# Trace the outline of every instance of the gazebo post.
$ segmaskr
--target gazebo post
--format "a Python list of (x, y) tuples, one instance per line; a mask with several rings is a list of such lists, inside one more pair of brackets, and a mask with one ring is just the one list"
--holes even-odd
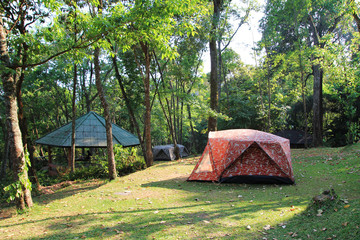
[(51, 146), (48, 146), (48, 163), (51, 164), (52, 164), (52, 150)]

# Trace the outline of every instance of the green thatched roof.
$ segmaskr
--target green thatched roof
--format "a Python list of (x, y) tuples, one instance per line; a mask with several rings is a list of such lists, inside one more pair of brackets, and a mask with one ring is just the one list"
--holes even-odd
[[(105, 119), (94, 112), (90, 112), (76, 119), (75, 126), (75, 147), (86, 147), (91, 148), (96, 147), (101, 148), (107, 146), (106, 141), (106, 136)], [(71, 147), (71, 142), (72, 124), (71, 122), (53, 131), (39, 139), (35, 141), (37, 144), (53, 146), (60, 147)], [(112, 125), (113, 144), (119, 144), (125, 147), (139, 145), (139, 139), (135, 136), (129, 132), (120, 127), (113, 123)]]

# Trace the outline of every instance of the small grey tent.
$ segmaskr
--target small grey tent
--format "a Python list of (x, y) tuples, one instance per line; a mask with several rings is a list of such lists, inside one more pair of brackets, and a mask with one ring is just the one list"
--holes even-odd
[[(75, 124), (75, 146), (78, 148), (107, 148), (106, 136), (105, 119), (99, 115), (94, 112), (90, 112), (76, 119)], [(72, 123), (71, 122), (51, 132), (46, 135), (35, 141), (35, 143), (43, 145), (58, 147), (70, 148), (71, 146)], [(139, 139), (135, 136), (129, 132), (115, 124), (112, 124), (113, 143), (122, 145), (123, 147), (127, 147), (139, 145)]]
[[(154, 146), (152, 150), (153, 152), (153, 156), (154, 160), (175, 160), (174, 147), (174, 145), (170, 144), (168, 145), (162, 145)], [(185, 157), (189, 155), (189, 153), (185, 146), (178, 144), (177, 144), (180, 150), (180, 158)]]

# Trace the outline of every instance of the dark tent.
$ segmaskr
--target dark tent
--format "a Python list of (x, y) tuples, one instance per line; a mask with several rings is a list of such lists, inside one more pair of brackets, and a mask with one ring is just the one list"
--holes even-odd
[[(162, 145), (154, 146), (152, 150), (153, 152), (153, 156), (154, 160), (175, 160), (174, 145), (170, 144), (168, 145)], [(180, 158), (185, 157), (189, 155), (189, 153), (185, 146), (181, 145), (182, 144), (177, 144), (179, 148), (180, 152)]]
[[(106, 140), (106, 136), (105, 119), (99, 115), (94, 112), (90, 112), (76, 119), (75, 124), (75, 146), (78, 148), (106, 148), (107, 144)], [(72, 123), (71, 122), (51, 132), (39, 139), (34, 142), (38, 144), (51, 146), (58, 147), (71, 148)], [(123, 146), (123, 147), (127, 147), (139, 145), (139, 139), (134, 135), (115, 124), (112, 125), (113, 144), (119, 144)]]
[[(276, 135), (290, 140), (290, 147), (293, 148), (304, 148), (305, 146), (305, 132), (298, 130), (284, 130), (279, 132), (273, 133)], [(308, 132), (307, 139), (307, 145), (310, 146), (312, 142), (312, 137)]]

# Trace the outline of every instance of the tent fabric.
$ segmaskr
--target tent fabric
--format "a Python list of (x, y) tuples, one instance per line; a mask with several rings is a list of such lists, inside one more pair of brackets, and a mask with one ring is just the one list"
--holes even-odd
[[(170, 145), (162, 145), (154, 146), (152, 150), (153, 152), (153, 156), (154, 160), (175, 160), (176, 156), (175, 157), (174, 149), (175, 149), (173, 144), (168, 144)], [(189, 155), (189, 153), (186, 147), (180, 144), (177, 144), (179, 148), (180, 152), (180, 158), (185, 157)]]
[[(94, 112), (90, 112), (76, 119), (75, 124), (75, 146), (82, 148), (103, 148), (107, 147), (106, 134), (105, 119), (99, 115)], [(62, 147), (66, 148), (71, 147), (72, 124), (71, 122), (63, 126), (36, 140), (35, 143), (43, 145)], [(112, 125), (113, 144), (119, 144), (124, 147), (135, 146), (140, 144), (138, 138), (129, 132), (115, 124)]]
[(260, 182), (277, 183), (294, 183), (289, 140), (278, 136), (260, 131), (249, 129), (234, 129), (214, 132), (210, 132), (207, 144), (202, 155), (188, 179), (188, 181), (204, 181), (227, 182), (235, 182), (256, 183)]

